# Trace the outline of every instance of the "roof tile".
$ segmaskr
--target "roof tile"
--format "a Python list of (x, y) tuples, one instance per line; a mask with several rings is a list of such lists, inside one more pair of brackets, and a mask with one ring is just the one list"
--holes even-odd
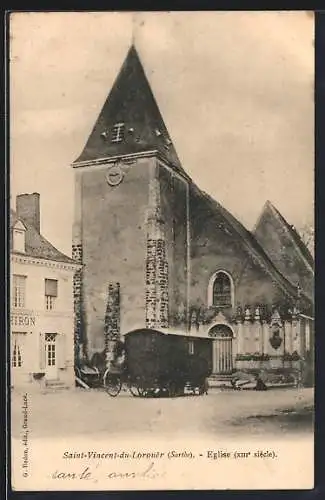
[[(10, 229), (14, 229), (13, 228), (15, 224), (18, 220), (22, 221), (26, 228), (25, 241), (25, 251), (23, 255), (50, 260), (67, 263), (76, 263), (73, 259), (64, 254), (58, 250), (31, 225), (27, 223), (24, 219), (18, 218), (16, 212), (10, 209)], [(19, 252), (13, 252), (16, 253), (21, 253)]]

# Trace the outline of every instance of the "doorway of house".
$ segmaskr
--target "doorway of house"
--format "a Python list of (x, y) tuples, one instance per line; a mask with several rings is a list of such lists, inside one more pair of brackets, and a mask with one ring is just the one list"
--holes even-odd
[(233, 358), (232, 347), (233, 333), (230, 327), (224, 324), (219, 324), (211, 328), (209, 332), (209, 336), (213, 338), (212, 347), (213, 373), (218, 374), (228, 374), (232, 373), (233, 367)]
[(46, 366), (46, 380), (54, 380), (58, 378), (57, 357), (57, 335), (53, 333), (45, 333), (45, 344)]

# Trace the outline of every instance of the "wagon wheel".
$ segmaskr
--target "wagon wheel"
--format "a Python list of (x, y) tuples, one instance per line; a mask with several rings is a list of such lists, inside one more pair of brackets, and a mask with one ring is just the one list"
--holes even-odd
[(140, 397), (144, 397), (145, 395), (145, 390), (146, 392), (145, 388), (144, 388), (140, 386), (137, 388), (138, 392), (138, 393)]
[(100, 373), (97, 367), (95, 366), (93, 366), (93, 368), (96, 373), (97, 377), (97, 380), (99, 383), (100, 379)]
[(115, 397), (119, 394), (121, 390), (122, 384), (121, 378), (117, 375), (106, 372), (104, 376), (104, 387), (106, 391), (111, 397)]
[(136, 397), (140, 396), (139, 389), (139, 388), (136, 384), (131, 381), (128, 382), (128, 387), (131, 394), (135, 397)]
[(150, 388), (147, 387), (147, 386), (139, 384), (137, 387), (137, 390), (140, 397), (148, 397), (150, 393)]
[(191, 391), (190, 394), (195, 395), (196, 395), (196, 385), (194, 383), (190, 382), (188, 386), (188, 389)]
[(177, 396), (177, 391), (176, 384), (172, 382), (168, 385), (168, 391), (169, 397), (173, 397)]
[(205, 391), (204, 383), (203, 383), (199, 385), (198, 389), (198, 393), (199, 395), (203, 395)]

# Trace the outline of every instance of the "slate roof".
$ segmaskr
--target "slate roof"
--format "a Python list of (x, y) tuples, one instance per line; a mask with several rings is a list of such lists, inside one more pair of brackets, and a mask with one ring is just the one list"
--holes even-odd
[[(237, 234), (251, 255), (258, 259), (260, 263), (271, 275), (276, 282), (292, 297), (297, 297), (297, 286), (291, 282), (283, 275), (281, 271), (270, 258), (253, 234), (249, 231), (229, 212), (218, 202), (209, 195), (192, 183), (191, 188), (193, 194), (205, 200), (207, 209), (220, 214), (221, 216)], [(311, 307), (311, 298), (302, 291), (301, 296), (307, 307)]]
[(16, 212), (11, 209), (10, 212), (10, 230), (12, 230), (17, 221), (21, 221), (24, 225), (26, 229), (25, 238), (25, 253), (13, 251), (11, 252), (15, 254), (26, 255), (32, 257), (45, 259), (59, 262), (73, 264), (77, 263), (72, 259), (58, 250), (45, 238), (39, 233), (33, 225), (29, 224), (22, 218), (18, 218)]
[(299, 283), (303, 291), (312, 299), (314, 294), (314, 261), (310, 252), (293, 226), (289, 224), (286, 220), (270, 201), (267, 201), (257, 222), (253, 231), (255, 237), (263, 248), (265, 252), (281, 272), (291, 283), (295, 284)]
[[(97, 120), (82, 152), (72, 165), (73, 166), (80, 162), (96, 160), (112, 156), (124, 155), (147, 151), (158, 150), (176, 170), (185, 174), (160, 112), (136, 49), (132, 44), (121, 69), (105, 102)], [(125, 123), (125, 137), (121, 143), (111, 142), (113, 126), (118, 123)], [(107, 133), (107, 137), (103, 137), (103, 133)]]

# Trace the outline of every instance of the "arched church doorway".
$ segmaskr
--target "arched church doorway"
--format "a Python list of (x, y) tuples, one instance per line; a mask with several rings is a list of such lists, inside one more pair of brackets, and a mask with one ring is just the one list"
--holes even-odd
[(213, 373), (218, 374), (229, 374), (233, 371), (232, 349), (232, 345), (233, 333), (230, 327), (224, 324), (219, 324), (212, 327), (209, 331), (209, 336), (213, 337), (212, 348)]

